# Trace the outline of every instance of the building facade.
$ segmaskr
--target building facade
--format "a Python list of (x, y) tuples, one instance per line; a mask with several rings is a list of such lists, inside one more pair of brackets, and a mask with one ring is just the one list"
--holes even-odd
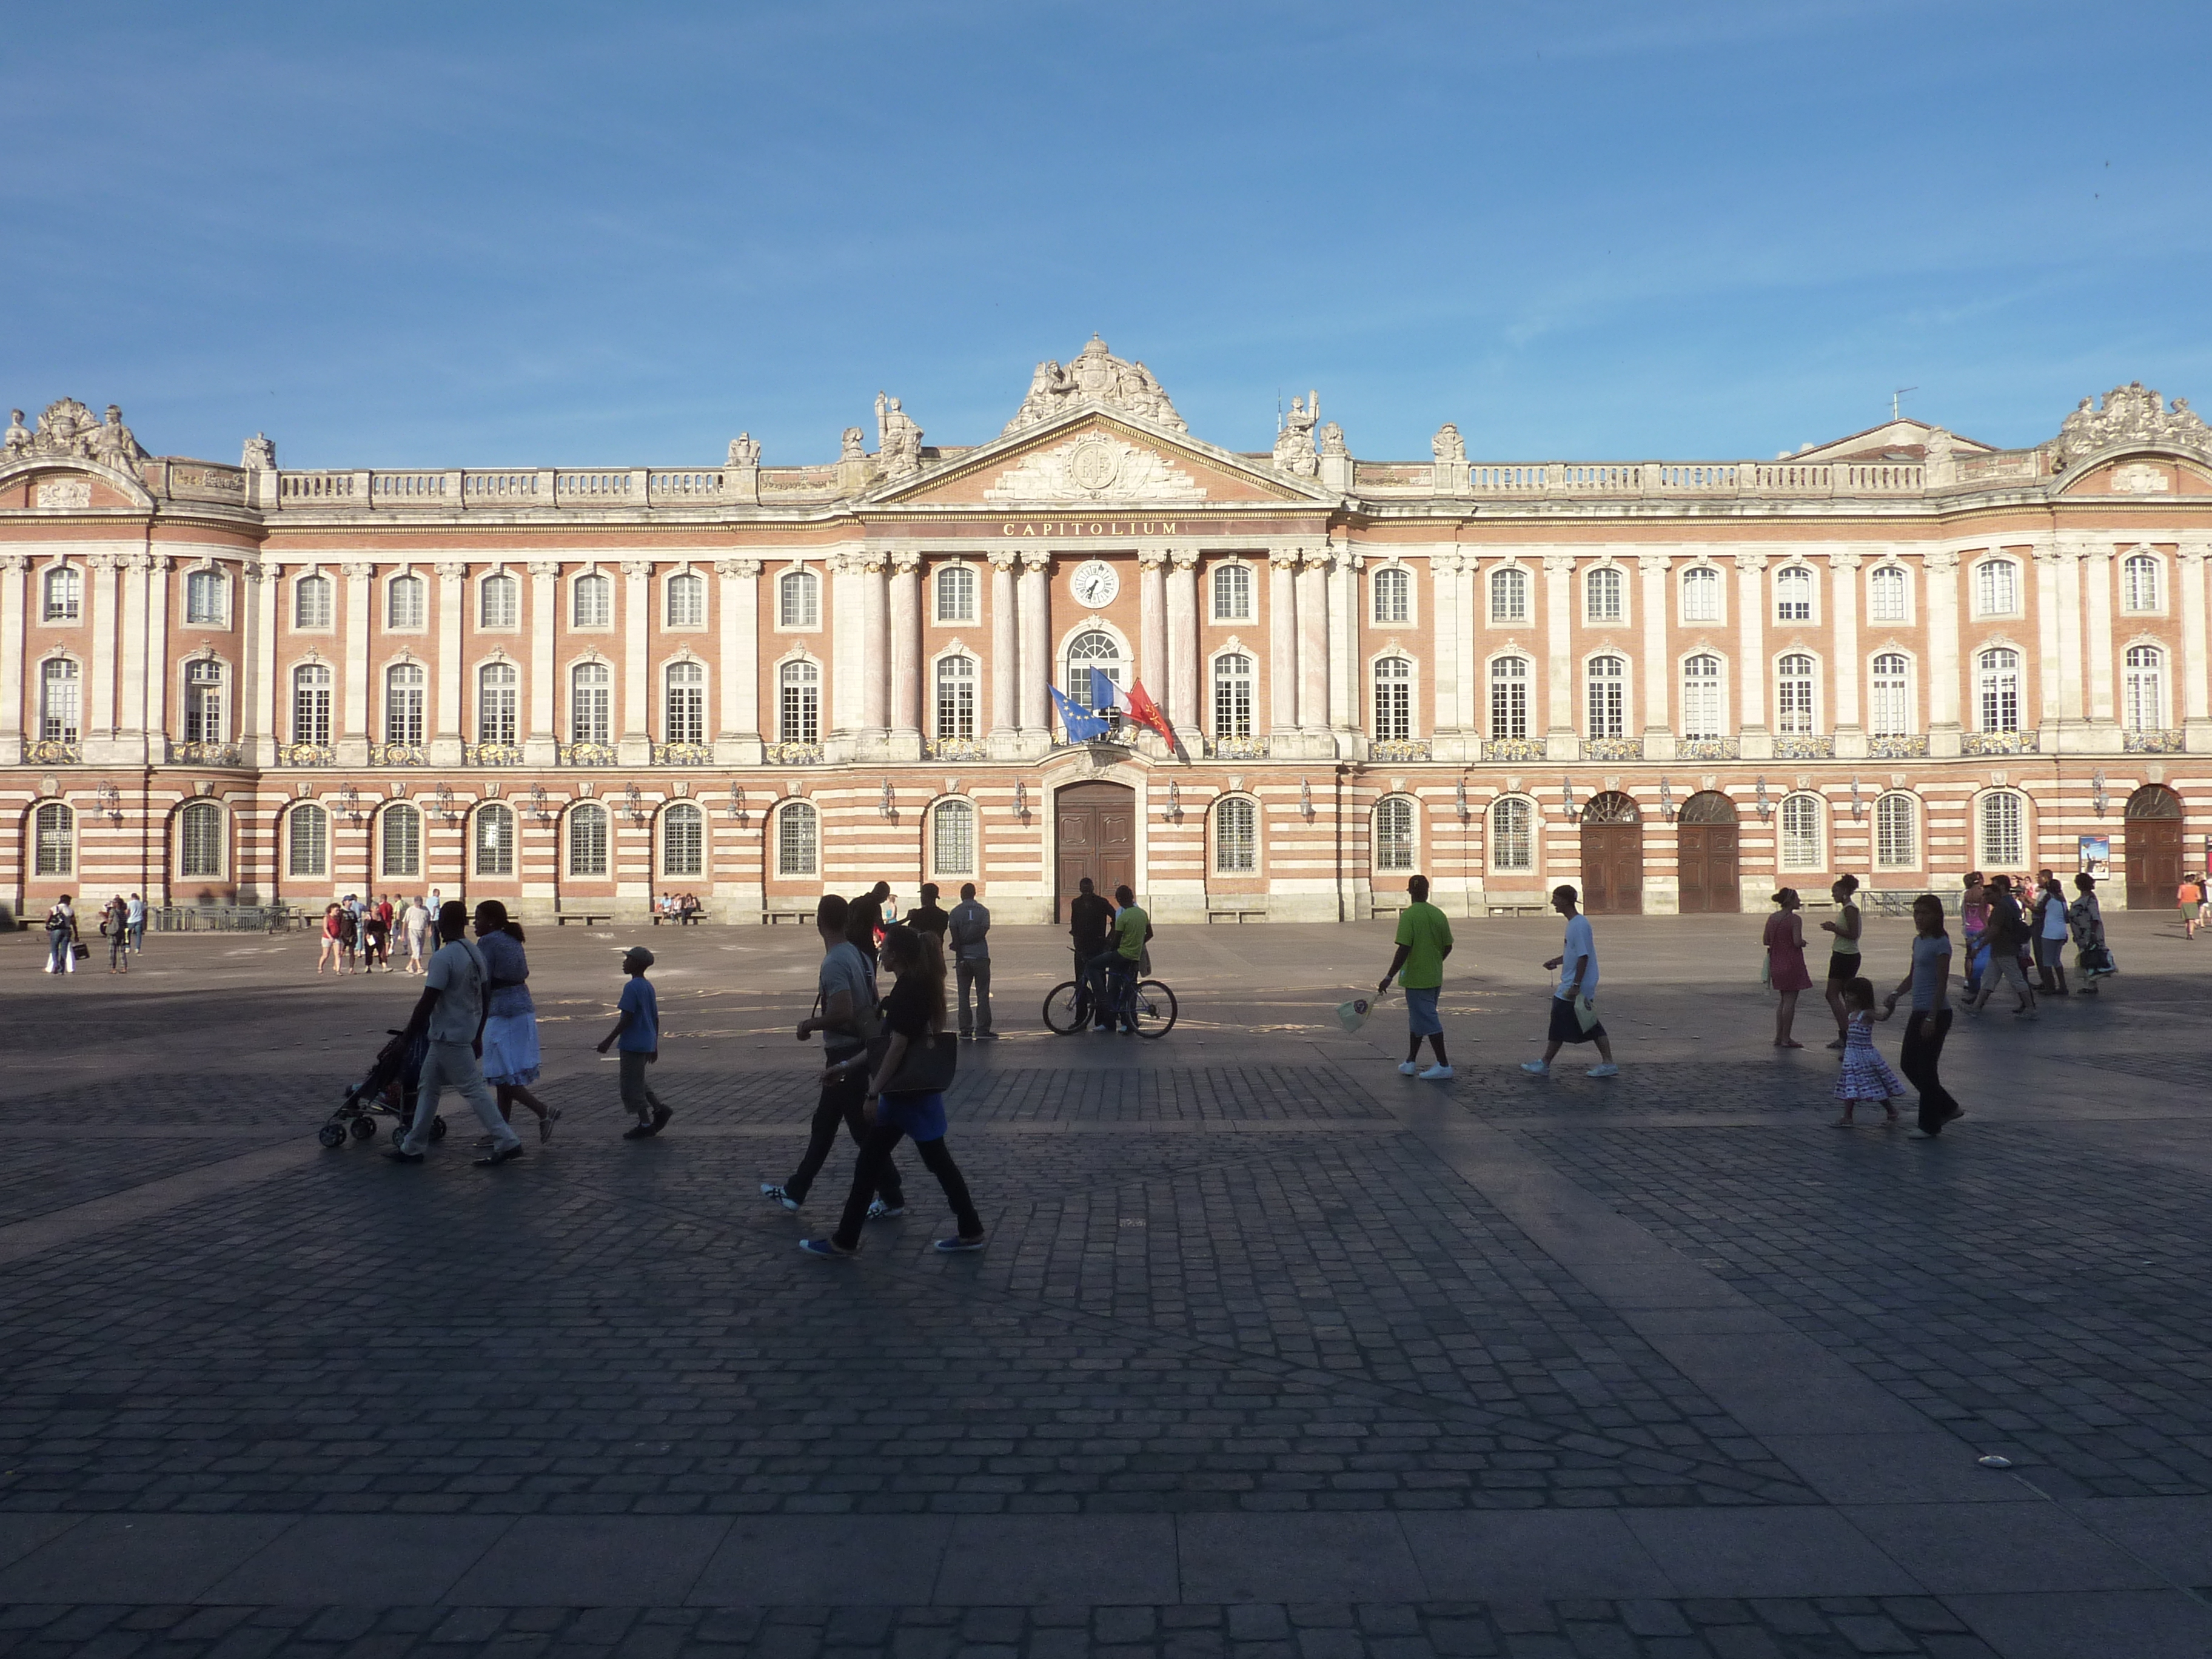
[[(2212, 849), (2212, 691), (2204, 563), (2212, 549), (2212, 430), (2137, 384), (2082, 404), (2045, 445), (2005, 452), (1907, 419), (1771, 462), (1470, 462), (1450, 424), (1417, 463), (1358, 460), (1313, 402), (1296, 398), (1271, 453), (1234, 453), (1191, 436), (1158, 381), (1095, 339), (1070, 363), (1045, 362), (1002, 434), (975, 447), (934, 446), (893, 398), (824, 465), (770, 466), (742, 435), (720, 466), (285, 471), (258, 436), (239, 465), (146, 455), (122, 420), (65, 399), (8, 429), (0, 463), (0, 896), (33, 921), (57, 895), (142, 891), (155, 904), (320, 904), (348, 890), (497, 896), (524, 915), (641, 915), (657, 892), (696, 892), (720, 924), (797, 917), (825, 890), (975, 881), (1004, 921), (1052, 919), (1082, 875), (1134, 884), (1162, 920), (1340, 920), (1395, 906), (1417, 870), (1455, 913), (1522, 908), (1571, 880), (1599, 911), (1759, 911), (1777, 884), (1817, 890), (1844, 871), (1878, 890), (1955, 889), (1965, 869), (2074, 869), (2106, 857), (2130, 904), (2161, 903)], [(1094, 670), (1159, 703), (1176, 740), (1118, 723), (1103, 740), (1069, 743), (1050, 690), (1090, 705)]]

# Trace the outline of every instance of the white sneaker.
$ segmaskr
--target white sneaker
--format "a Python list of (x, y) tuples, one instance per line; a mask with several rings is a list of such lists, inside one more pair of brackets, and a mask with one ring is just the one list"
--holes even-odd
[(1449, 1065), (1436, 1064), (1417, 1073), (1419, 1080), (1450, 1080), (1455, 1076), (1453, 1069)]
[(1540, 1076), (1548, 1075), (1548, 1064), (1540, 1060), (1533, 1060), (1521, 1063), (1521, 1069), (1528, 1074)]
[(1408, 1060), (1399, 1065), (1397, 1068), (1401, 1074), (1410, 1076), (1415, 1075), (1419, 1069), (1417, 1061)]
[(1617, 1077), (1620, 1073), (1620, 1069), (1617, 1064), (1611, 1062), (1605, 1062), (1588, 1069), (1586, 1075), (1592, 1078), (1607, 1078)]

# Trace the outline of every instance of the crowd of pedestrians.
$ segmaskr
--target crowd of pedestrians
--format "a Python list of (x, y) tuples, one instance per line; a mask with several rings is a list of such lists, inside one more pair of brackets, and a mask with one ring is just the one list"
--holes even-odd
[(335, 975), (398, 971), (393, 962), (395, 953), (404, 951), (404, 971), (418, 975), (425, 974), (441, 903), (440, 894), (434, 888), (427, 896), (349, 894), (325, 908), (315, 971), (319, 975), (326, 967)]

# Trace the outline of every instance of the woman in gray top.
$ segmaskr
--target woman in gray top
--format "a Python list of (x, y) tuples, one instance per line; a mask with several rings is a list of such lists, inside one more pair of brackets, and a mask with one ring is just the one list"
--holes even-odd
[(1941, 1053), (1953, 1019), (1947, 988), (1951, 949), (1941, 901), (1932, 894), (1923, 894), (1914, 902), (1915, 933), (1909, 971), (1885, 1001), (1885, 1018), (1903, 995), (1911, 994), (1911, 1011), (1904, 1037), (1899, 1067), (1920, 1092), (1918, 1127), (1926, 1136), (1937, 1136), (1945, 1124), (1964, 1115), (1963, 1109), (1941, 1083), (1938, 1070)]

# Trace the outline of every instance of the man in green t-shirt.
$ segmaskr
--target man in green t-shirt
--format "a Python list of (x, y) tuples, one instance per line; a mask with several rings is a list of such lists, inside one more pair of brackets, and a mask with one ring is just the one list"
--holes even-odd
[[(1409, 1026), (1409, 1051), (1399, 1071), (1427, 1080), (1449, 1080), (1455, 1074), (1446, 1053), (1437, 1006), (1444, 958), (1449, 955), (1454, 943), (1448, 921), (1442, 910), (1428, 903), (1429, 883), (1424, 875), (1410, 877), (1407, 890), (1413, 902), (1401, 911), (1395, 936), (1396, 949), (1390, 967), (1376, 988), (1378, 995), (1387, 991), (1394, 977), (1399, 981), (1407, 1000)], [(1424, 1036), (1433, 1048), (1436, 1061), (1425, 1069), (1418, 1069), (1418, 1056)]]
[(1110, 1033), (1119, 1025), (1130, 1035), (1138, 1031), (1133, 1018), (1128, 1016), (1126, 1004), (1129, 989), (1138, 975), (1146, 945), (1153, 935), (1147, 914), (1136, 905), (1133, 890), (1127, 884), (1116, 887), (1114, 896), (1117, 909), (1113, 920), (1105, 952), (1091, 965), (1104, 969), (1106, 1006), (1096, 1028), (1103, 1033)]

